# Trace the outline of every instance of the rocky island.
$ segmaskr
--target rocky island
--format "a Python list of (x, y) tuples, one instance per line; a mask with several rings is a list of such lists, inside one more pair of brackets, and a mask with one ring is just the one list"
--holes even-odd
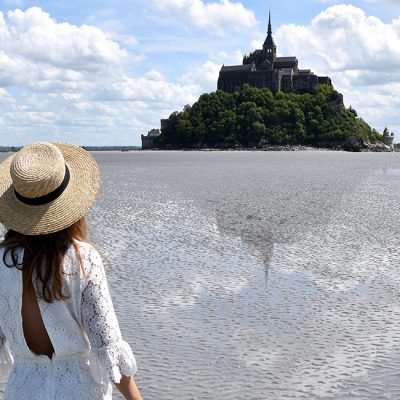
[(344, 106), (342, 94), (334, 89), (330, 77), (317, 75), (308, 69), (299, 69), (297, 57), (277, 57), (277, 49), (272, 34), (271, 16), (269, 14), (268, 32), (262, 48), (243, 57), (243, 64), (234, 66), (222, 66), (219, 75), (216, 92), (202, 94), (194, 105), (188, 105), (180, 112), (175, 112), (167, 119), (162, 121), (161, 134), (142, 136), (143, 148), (176, 149), (256, 149), (271, 150), (313, 148), (341, 149), (351, 151), (392, 151), (393, 136), (386, 132), (382, 135), (372, 128), (359, 116), (354, 108)]
[(220, 90), (202, 95), (192, 106), (188, 105), (180, 112), (174, 112), (164, 121), (161, 133), (154, 141), (154, 147), (161, 149), (243, 149), (280, 150), (293, 149), (305, 147), (335, 149), (341, 149), (351, 151), (391, 151), (391, 147), (383, 144), (383, 136), (365, 122), (352, 107), (346, 108), (343, 103), (343, 96), (330, 85), (321, 84), (314, 93), (286, 93), (281, 91), (274, 93), (269, 88), (256, 88), (244, 85), (242, 91), (230, 93)]

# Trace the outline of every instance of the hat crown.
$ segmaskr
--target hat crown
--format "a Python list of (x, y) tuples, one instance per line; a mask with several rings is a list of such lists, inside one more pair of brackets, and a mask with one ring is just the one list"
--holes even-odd
[(30, 198), (35, 198), (44, 196), (56, 190), (61, 184), (65, 175), (65, 160), (60, 150), (54, 144), (43, 142), (37, 142), (24, 147), (16, 154), (10, 166), (10, 174), (15, 189), (20, 195)]

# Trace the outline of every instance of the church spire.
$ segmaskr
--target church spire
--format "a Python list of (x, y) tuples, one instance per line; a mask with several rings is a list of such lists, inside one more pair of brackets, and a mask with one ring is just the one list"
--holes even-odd
[(271, 35), (272, 37), (272, 32), (271, 17), (271, 13), (269, 9), (269, 16), (268, 31), (268, 35)]
[(269, 62), (273, 64), (275, 62), (276, 56), (276, 46), (273, 39), (272, 34), (271, 13), (269, 9), (268, 31), (268, 33), (263, 46), (264, 54), (266, 54), (266, 58)]
[(272, 35), (272, 30), (271, 17), (271, 13), (269, 10), (269, 17), (268, 28), (268, 32), (267, 37), (264, 43), (264, 48), (275, 46), (275, 44)]

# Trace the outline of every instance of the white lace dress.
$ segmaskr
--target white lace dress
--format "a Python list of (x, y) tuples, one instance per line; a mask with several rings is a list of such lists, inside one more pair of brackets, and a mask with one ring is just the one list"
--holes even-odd
[[(119, 383), (122, 375), (133, 376), (136, 371), (136, 361), (129, 346), (122, 338), (110, 296), (104, 270), (100, 256), (93, 247), (85, 243), (80, 243), (81, 254), (84, 262), (85, 274), (82, 270), (73, 246), (67, 252), (64, 263), (65, 280), (64, 291), (70, 295), (67, 300), (48, 303), (38, 299), (40, 309), (43, 321), (54, 348), (54, 355), (51, 360), (46, 356), (39, 356), (30, 351), (25, 340), (22, 327), (21, 307), (22, 303), (22, 272), (14, 268), (9, 268), (3, 264), (3, 249), (0, 250), (0, 375), (9, 374), (5, 392), (5, 400), (60, 400), (64, 399), (73, 400), (81, 399), (90, 400), (112, 399), (112, 381)], [(23, 251), (18, 255), (22, 259)]]

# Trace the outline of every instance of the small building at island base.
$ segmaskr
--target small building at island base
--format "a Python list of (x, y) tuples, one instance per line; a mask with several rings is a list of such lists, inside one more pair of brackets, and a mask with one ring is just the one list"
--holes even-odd
[(150, 149), (155, 147), (155, 139), (160, 136), (163, 128), (168, 121), (167, 119), (161, 119), (161, 130), (160, 132), (160, 129), (152, 129), (148, 131), (147, 135), (141, 135), (142, 145), (142, 149)]
[(394, 133), (392, 133), (390, 134), (388, 129), (386, 127), (383, 132), (382, 140), (384, 144), (388, 146), (393, 150), (394, 150)]
[(326, 84), (331, 85), (331, 79), (326, 76), (318, 76), (308, 69), (299, 69), (297, 58), (293, 56), (289, 57), (277, 57), (277, 48), (272, 36), (271, 16), (269, 14), (268, 33), (262, 49), (256, 50), (248, 56), (244, 56), (242, 65), (230, 66), (223, 65), (219, 73), (218, 86), (218, 90), (221, 90), (232, 93), (241, 91), (244, 84), (248, 84), (253, 87), (264, 88), (268, 88), (275, 93), (280, 91), (287, 92), (297, 91), (298, 92), (316, 92), (319, 84)]
[(142, 145), (142, 149), (150, 149), (154, 147), (154, 142), (157, 137), (160, 136), (161, 133), (159, 129), (153, 129), (149, 131), (147, 135), (141, 135)]

